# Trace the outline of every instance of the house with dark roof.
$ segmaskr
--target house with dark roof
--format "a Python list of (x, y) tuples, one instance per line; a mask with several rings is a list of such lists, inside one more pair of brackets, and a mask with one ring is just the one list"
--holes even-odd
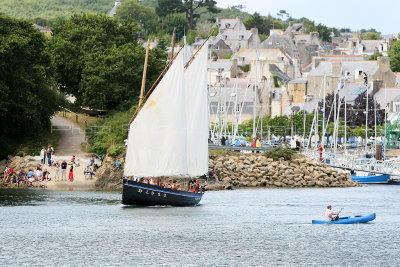
[(218, 39), (222, 39), (230, 48), (233, 52), (239, 51), (242, 48), (254, 48), (259, 47), (260, 43), (261, 43), (257, 28), (253, 28), (249, 30), (241, 30), (225, 29), (227, 30), (220, 29), (219, 34), (215, 37)]
[(304, 28), (302, 23), (294, 23), (292, 20), (291, 22), (290, 20), (289, 25), (285, 31), (285, 33), (290, 34), (303, 34), (303, 28)]
[(297, 58), (302, 69), (307, 66), (312, 62), (312, 58), (329, 52), (329, 51), (320, 39), (318, 33), (311, 33), (307, 35), (301, 34), (293, 35), (280, 35), (276, 32), (273, 32), (269, 37), (260, 44), (260, 48), (280, 49), (293, 58)]
[(386, 110), (388, 114), (388, 119), (396, 113), (400, 113), (400, 87), (396, 85), (396, 87), (385, 88), (385, 87), (379, 89), (374, 95), (374, 97), (377, 102), (380, 106), (382, 108), (386, 108)]
[(233, 30), (246, 30), (246, 28), (241, 17), (239, 16), (233, 19), (223, 19), (218, 17), (216, 18), (215, 27), (216, 27), (223, 30), (228, 30), (226, 29)]
[(354, 54), (357, 55), (372, 55), (375, 53), (381, 53), (385, 56), (387, 56), (387, 53), (390, 48), (389, 43), (388, 41), (384, 40), (362, 40), (356, 45)]
[[(224, 77), (228, 79), (235, 78), (239, 76), (240, 69), (239, 69), (237, 64), (237, 60), (216, 59), (216, 60), (212, 59), (208, 61), (208, 71), (209, 75), (208, 76), (210, 77), (209, 82), (211, 85), (215, 85), (220, 79)], [(220, 76), (220, 78), (217, 77)]]
[[(377, 61), (330, 61), (320, 62), (319, 65), (308, 74), (308, 94), (314, 98), (319, 96), (321, 91), (321, 96), (323, 96), (323, 91), (330, 93), (336, 91), (340, 81), (344, 81), (347, 83), (364, 83), (364, 73), (366, 73), (368, 77), (368, 82), (379, 82), (386, 85), (388, 87), (393, 87), (395, 84), (396, 77), (390, 68), (389, 57), (379, 57)], [(324, 76), (325, 78), (325, 86), (324, 83)]]
[[(213, 54), (217, 56), (217, 58), (221, 58), (227, 55), (232, 54), (232, 50), (231, 49), (222, 39), (216, 38), (210, 38), (208, 45)], [(197, 37), (196, 37), (195, 41), (192, 45), (192, 49), (196, 52), (203, 43), (204, 43), (205, 39)]]

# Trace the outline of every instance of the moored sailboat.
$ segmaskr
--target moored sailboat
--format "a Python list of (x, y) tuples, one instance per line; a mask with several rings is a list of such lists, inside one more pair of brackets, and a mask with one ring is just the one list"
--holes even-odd
[[(206, 174), (208, 170), (208, 122), (207, 99), (207, 63), (208, 47), (205, 42), (194, 58), (185, 65), (183, 52), (179, 52), (153, 92), (143, 104), (138, 106), (140, 110), (130, 125), (124, 171), (124, 176), (141, 178), (152, 177), (198, 177)], [(157, 205), (188, 206), (198, 205), (204, 193), (196, 192), (182, 191), (130, 180), (123, 179), (122, 203), (126, 205), (140, 205), (144, 206)]]

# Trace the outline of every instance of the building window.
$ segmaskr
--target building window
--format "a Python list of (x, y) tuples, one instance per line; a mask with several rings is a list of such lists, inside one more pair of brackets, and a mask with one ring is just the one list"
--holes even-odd
[(241, 57), (240, 59), (241, 61), (245, 61), (245, 57)]
[(220, 103), (219, 110), (220, 112), (224, 112), (224, 103)]
[(230, 24), (228, 22), (226, 25), (226, 28), (230, 28)]
[(227, 35), (224, 35), (224, 40), (227, 40)]
[(241, 105), (241, 103), (237, 103), (236, 106), (236, 112), (240, 112), (241, 110), (242, 103)]
[(241, 34), (239, 37), (240, 40), (243, 40), (244, 38), (243, 34), (242, 36)]
[(280, 44), (280, 42), (276, 42), (276, 45), (279, 46)]
[(400, 103), (397, 103), (395, 104), (395, 108), (394, 112), (400, 112)]
[(219, 50), (219, 46), (215, 46), (215, 50)]

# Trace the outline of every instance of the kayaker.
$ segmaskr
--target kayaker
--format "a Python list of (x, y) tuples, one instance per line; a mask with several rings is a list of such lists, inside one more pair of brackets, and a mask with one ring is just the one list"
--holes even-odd
[[(339, 220), (339, 216), (337, 215), (340, 213), (336, 213), (332, 212), (331, 207), (332, 209), (331, 205), (328, 205), (326, 210), (325, 212), (325, 216), (327, 219), (328, 220), (334, 221)], [(334, 216), (335, 215), (337, 216)]]

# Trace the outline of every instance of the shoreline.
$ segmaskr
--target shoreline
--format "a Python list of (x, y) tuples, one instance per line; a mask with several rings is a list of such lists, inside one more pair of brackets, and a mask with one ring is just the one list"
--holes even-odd
[[(275, 160), (268, 158), (263, 154), (219, 153), (210, 153), (209, 160), (209, 166), (213, 173), (214, 178), (200, 178), (201, 187), (206, 191), (237, 190), (251, 188), (306, 188), (349, 187), (360, 186), (357, 182), (353, 182), (348, 173), (337, 170), (298, 154), (290, 160), (286, 160), (282, 158)], [(78, 167), (74, 167), (74, 181), (54, 181), (54, 168), (43, 165), (43, 169), (48, 169), (52, 175), (52, 181), (36, 181), (32, 187), (26, 185), (19, 187), (12, 185), (4, 185), (2, 180), (3, 172), (0, 176), (1, 181), (0, 188), (36, 188), (44, 190), (67, 191), (72, 191), (76, 190), (83, 191), (118, 191), (122, 190), (122, 181), (124, 160), (121, 157), (121, 168), (118, 169), (113, 166), (115, 159), (111, 157), (106, 157), (103, 162), (103, 165), (96, 171), (93, 179), (85, 179), (83, 171), (87, 163), (88, 159), (84, 158), (80, 158), (81, 165)], [(22, 166), (27, 172), (29, 168), (34, 169), (40, 162), (39, 157), (26, 156), (22, 157), (15, 156), (9, 160), (8, 165), (12, 167), (18, 172)], [(185, 184), (186, 180), (182, 178), (172, 178), (166, 177), (164, 181), (171, 179), (175, 180), (185, 188)], [(56, 157), (60, 162), (65, 159), (70, 164), (67, 156)], [(7, 165), (4, 161), (0, 165)]]

